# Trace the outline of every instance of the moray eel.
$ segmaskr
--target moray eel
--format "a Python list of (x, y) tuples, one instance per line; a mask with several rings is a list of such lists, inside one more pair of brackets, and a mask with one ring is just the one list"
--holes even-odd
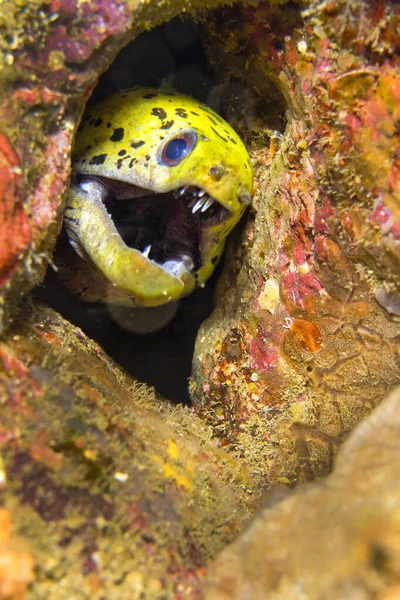
[(251, 199), (253, 184), (252, 166), (245, 146), (235, 131), (217, 114), (208, 107), (191, 98), (176, 93), (152, 89), (137, 89), (118, 92), (90, 108), (79, 126), (73, 157), (71, 184), (67, 196), (64, 224), (71, 244), (79, 255), (93, 267), (92, 272), (101, 281), (99, 298), (89, 288), (81, 291), (81, 296), (116, 304), (128, 296), (137, 306), (152, 307), (162, 305), (190, 293), (197, 286), (203, 286), (220, 258), (226, 237), (237, 223)]

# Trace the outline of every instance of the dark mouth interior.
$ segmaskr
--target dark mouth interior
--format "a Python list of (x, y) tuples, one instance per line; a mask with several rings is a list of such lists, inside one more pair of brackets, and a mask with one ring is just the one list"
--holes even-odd
[(185, 269), (194, 273), (201, 267), (203, 248), (202, 234), (205, 227), (219, 223), (229, 218), (230, 213), (220, 204), (199, 188), (193, 186), (177, 189), (167, 193), (159, 194), (116, 180), (101, 178), (108, 192), (105, 205), (123, 241), (130, 247), (139, 250), (149, 258), (173, 273), (179, 274)]

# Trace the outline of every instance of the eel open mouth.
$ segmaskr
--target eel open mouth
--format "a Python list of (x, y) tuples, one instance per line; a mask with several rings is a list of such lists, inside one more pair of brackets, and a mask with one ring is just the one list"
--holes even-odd
[(204, 230), (223, 222), (231, 217), (231, 213), (203, 190), (194, 186), (187, 186), (165, 193), (158, 193), (124, 182), (103, 177), (81, 176), (77, 183), (84, 183), (95, 180), (101, 183), (107, 191), (103, 201), (108, 213), (124, 243), (129, 247), (140, 251), (145, 257), (154, 262), (175, 277), (180, 278), (185, 271), (196, 273), (202, 265), (202, 255), (204, 251)]

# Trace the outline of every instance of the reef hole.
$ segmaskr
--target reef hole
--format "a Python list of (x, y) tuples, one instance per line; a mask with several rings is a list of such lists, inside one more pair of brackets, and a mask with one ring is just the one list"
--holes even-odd
[[(208, 105), (231, 123), (247, 142), (246, 136), (262, 122), (262, 128), (284, 129), (285, 102), (280, 90), (271, 83), (271, 94), (264, 99), (255, 91), (250, 89), (245, 74), (241, 77), (239, 72), (231, 73), (223, 69), (223, 77), (218, 71), (218, 62), (210, 62), (207, 56), (218, 57), (218, 42), (205, 28), (205, 23), (225, 22), (223, 10), (213, 12), (197, 24), (193, 20), (177, 18), (140, 35), (120, 51), (109, 68), (101, 77), (89, 101), (88, 106), (116, 91), (141, 86), (171, 88), (194, 97)], [(213, 288), (222, 269), (219, 265), (204, 289), (200, 289), (182, 300), (176, 315), (167, 327), (153, 334), (135, 335), (121, 327), (113, 320), (106, 305), (95, 303), (86, 303), (71, 295), (59, 282), (54, 273), (50, 269), (44, 285), (35, 293), (101, 345), (108, 354), (129, 373), (139, 380), (155, 386), (160, 394), (176, 403), (189, 403), (188, 384), (196, 335), (201, 324), (213, 311)], [(233, 236), (233, 241), (239, 238), (240, 226)], [(229, 18), (233, 24), (232, 8)]]

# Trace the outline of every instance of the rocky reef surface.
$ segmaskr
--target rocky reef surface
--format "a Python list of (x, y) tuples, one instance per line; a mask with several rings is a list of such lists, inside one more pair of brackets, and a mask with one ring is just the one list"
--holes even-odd
[[(36, 598), (119, 598), (198, 597), (204, 566), (240, 529), (255, 503), (251, 496), (251, 480), (246, 466), (215, 446), (211, 432), (190, 409), (178, 408), (156, 399), (154, 390), (131, 379), (117, 368), (96, 344), (50, 309), (28, 303), (0, 345), (1, 372), (0, 393), (2, 404), (0, 430), (1, 458), (0, 497), (3, 507), (12, 515), (14, 529), (24, 539), (35, 567), (36, 578), (30, 594)], [(11, 574), (0, 570), (0, 587), (17, 587)], [(19, 574), (20, 555), (15, 553), (9, 560)], [(7, 554), (0, 544), (0, 565)]]
[[(392, 396), (358, 428), (340, 452), (334, 473), (324, 482), (294, 491), (292, 497), (281, 500), (280, 487), (253, 524), (214, 564), (204, 592), (206, 566), (234, 538), (260, 505), (264, 491), (279, 484), (287, 489), (331, 472), (338, 448), (359, 421), (368, 415), (400, 381), (400, 286), (399, 119), (400, 81), (398, 32), (400, 17), (398, 2), (335, 0), (296, 2), (273, 0), (261, 2), (143, 1), (7, 0), (0, 5), (0, 359), (0, 558), (0, 598), (201, 598), (238, 598), (248, 589), (254, 599), (274, 591), (276, 598), (327, 598), (337, 588), (350, 597), (393, 599), (399, 590), (396, 466), (397, 396)], [(80, 116), (99, 76), (127, 41), (180, 13), (198, 21), (210, 61), (226, 97), (225, 111), (249, 145), (257, 175), (253, 206), (229, 245), (225, 267), (217, 287), (216, 308), (199, 332), (190, 387), (195, 411), (162, 402), (152, 389), (129, 378), (80, 330), (29, 298), (29, 291), (44, 278), (62, 222), (63, 194), (68, 184), (71, 147)], [(316, 555), (323, 557), (334, 546), (326, 589), (322, 589)], [(267, 552), (277, 560), (273, 571), (263, 558)], [(337, 524), (337, 537), (332, 534), (332, 514)], [(384, 526), (378, 527), (374, 515), (381, 515)]]
[[(400, 212), (398, 177), (400, 74), (397, 55), (398, 7), (397, 3), (347, 2), (310, 2), (306, 8), (282, 2), (244, 8), (239, 15), (234, 11), (224, 30), (215, 20), (208, 39), (219, 41), (219, 69), (224, 73), (246, 74), (248, 85), (261, 92), (272, 84), (285, 100), (287, 126), (279, 144), (265, 146), (258, 113), (241, 117), (256, 134), (253, 147), (257, 185), (252, 214), (242, 234), (240, 251), (236, 246), (218, 288), (216, 310), (200, 329), (194, 360), (192, 394), (198, 412), (228, 446), (251, 463), (262, 481), (272, 483), (305, 481), (330, 471), (337, 447), (358, 420), (369, 413), (400, 380), (399, 298)], [(235, 42), (227, 35), (229, 26), (240, 38)]]
[(398, 387), (367, 420), (358, 426), (339, 452), (333, 473), (324, 480), (299, 488), (298, 492), (274, 505), (279, 497), (278, 493), (265, 495), (265, 507), (247, 530), (238, 540), (223, 552), (209, 571), (205, 599), (210, 600), (227, 600), (247, 597), (253, 600), (291, 598), (304, 598), (308, 600), (345, 598), (350, 600), (363, 599), (387, 600), (398, 598), (400, 577), (399, 564), (400, 541), (399, 498), (399, 426), (400, 391)]

